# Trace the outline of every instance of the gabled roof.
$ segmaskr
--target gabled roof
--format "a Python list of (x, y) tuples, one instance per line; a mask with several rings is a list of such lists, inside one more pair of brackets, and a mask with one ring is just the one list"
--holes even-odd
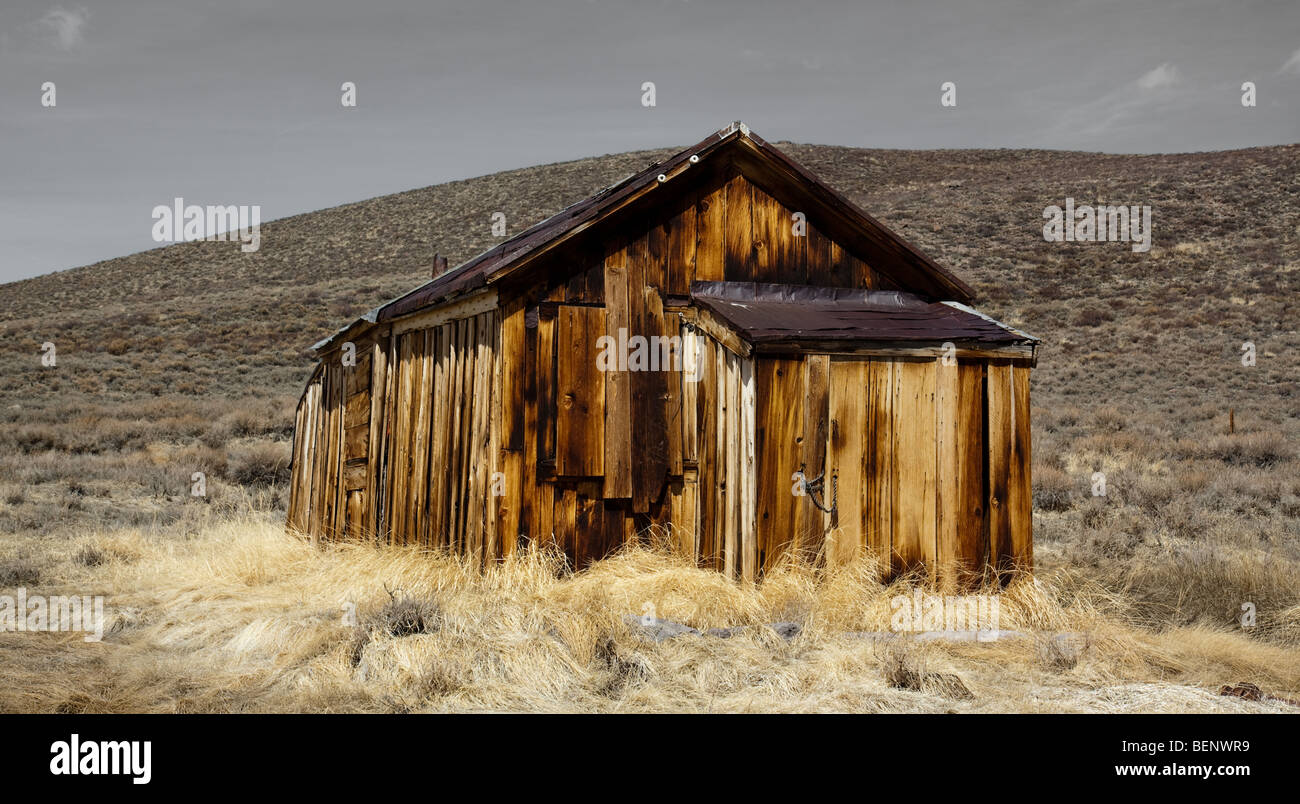
[(519, 271), (535, 259), (575, 237), (595, 223), (662, 187), (671, 187), (673, 180), (697, 164), (731, 152), (748, 164), (761, 165), (767, 174), (800, 192), (830, 215), (840, 219), (866, 242), (892, 257), (896, 265), (883, 267), (887, 273), (893, 268), (907, 272), (902, 283), (937, 297), (964, 302), (970, 301), (975, 292), (966, 284), (750, 130), (743, 122), (735, 122), (696, 144), (584, 200), (580, 201), (410, 292), (376, 308), (351, 325), (316, 345), (318, 351), (363, 323), (382, 323), (455, 299)]
[(972, 344), (1035, 344), (1037, 339), (954, 302), (931, 302), (906, 292), (740, 282), (695, 282), (691, 286), (692, 300), (716, 314), (747, 341), (756, 345), (777, 343), (880, 340), (925, 343), (960, 342)]

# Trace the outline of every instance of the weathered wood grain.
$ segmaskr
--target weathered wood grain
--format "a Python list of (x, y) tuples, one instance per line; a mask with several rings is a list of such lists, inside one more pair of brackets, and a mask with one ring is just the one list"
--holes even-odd
[(1018, 571), (1030, 571), (1033, 565), (1032, 522), (1032, 452), (1030, 418), (1030, 368), (1014, 364), (1011, 368), (1011, 444), (1007, 496), (1007, 505), (1010, 524), (1010, 553), (1012, 566)]
[(894, 453), (896, 480), (893, 499), (893, 535), (895, 567), (896, 571), (908, 571), (924, 565), (933, 566), (937, 549), (935, 523), (936, 472), (935, 427), (935, 361), (900, 361), (896, 367), (895, 418), (897, 436)]
[(801, 359), (788, 360), (771, 358), (758, 360), (755, 367), (757, 402), (757, 546), (762, 570), (768, 570), (788, 550), (802, 526), (802, 505), (807, 504), (795, 495), (795, 475), (803, 461), (804, 406), (804, 371)]
[(556, 326), (557, 367), (555, 459), (557, 476), (580, 477), (602, 476), (604, 472), (605, 392), (604, 378), (597, 365), (598, 341), (606, 332), (606, 314), (603, 308), (563, 306), (559, 308)]
[(1014, 547), (1012, 541), (1011, 507), (1009, 497), (1013, 434), (1012, 421), (1014, 402), (1011, 378), (1012, 369), (1009, 361), (994, 361), (988, 365), (986, 386), (987, 402), (988, 496), (989, 560), (994, 571), (1002, 575), (1014, 568)]
[(751, 186), (742, 176), (735, 176), (726, 184), (724, 252), (725, 278), (729, 281), (754, 281), (753, 199)]
[(831, 532), (827, 544), (827, 561), (831, 563), (846, 563), (856, 557), (860, 549), (866, 545), (867, 522), (866, 491), (868, 477), (867, 442), (868, 420), (868, 362), (860, 359), (833, 359), (830, 364), (829, 415), (827, 462), (829, 475), (837, 484), (837, 508), (831, 519)]
[[(632, 470), (632, 398), (629, 372), (622, 370), (605, 371), (605, 417), (604, 498), (631, 498), (633, 493)], [(608, 255), (605, 260), (606, 334), (616, 343), (620, 343), (620, 330), (626, 339), (630, 325), (627, 251), (619, 250)]]
[[(802, 450), (801, 460), (807, 479), (811, 480), (825, 473), (823, 492), (820, 496), (826, 506), (830, 506), (831, 484), (827, 469), (826, 452), (828, 435), (829, 383), (829, 355), (809, 355), (803, 361), (803, 389), (804, 427), (800, 443)], [(821, 554), (826, 532), (829, 528), (829, 515), (818, 509), (809, 496), (797, 498), (799, 518), (796, 548), (804, 558), (812, 560)]]

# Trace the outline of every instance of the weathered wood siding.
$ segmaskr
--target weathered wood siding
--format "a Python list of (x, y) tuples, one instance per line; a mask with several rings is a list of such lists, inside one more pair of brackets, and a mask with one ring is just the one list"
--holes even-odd
[[(790, 550), (831, 561), (846, 561), (868, 548), (880, 557), (890, 575), (927, 566), (948, 580), (972, 580), (990, 566), (1001, 571), (1032, 567), (1028, 365), (1023, 361), (953, 361), (806, 355), (788, 358), (760, 357), (757, 362), (759, 485), (758, 538), (764, 567)], [(802, 470), (809, 480), (825, 473), (824, 505), (837, 502), (834, 516), (819, 510), (808, 497), (795, 494), (794, 472)]]
[(305, 391), (297, 411), (289, 515), (289, 526), (315, 539), (354, 538), (450, 548), (481, 559), (499, 554), (491, 497), (496, 479), (494, 417), (500, 384), (497, 313), (487, 312), (434, 326), (389, 333), (371, 341), (356, 343), (356, 365), (345, 365), (343, 349), (327, 355)]
[[(376, 328), (357, 344), (357, 366), (343, 366), (338, 350), (324, 356), (297, 409), (288, 525), (316, 539), (357, 538), (449, 548), (486, 562), (533, 542), (556, 545), (578, 568), (649, 532), (732, 577), (754, 579), (790, 553), (842, 562), (871, 547), (892, 573), (924, 564), (952, 577), (1031, 563), (1027, 364), (984, 359), (945, 366), (935, 360), (822, 354), (754, 355), (733, 333), (716, 329), (689, 301), (692, 280), (729, 280), (903, 290), (884, 267), (868, 263), (734, 169), (710, 173), (702, 167), (693, 184), (654, 200), (635, 220), (595, 225), (590, 238), (563, 248), (494, 288), (490, 308), (463, 315), (419, 313)], [(797, 471), (838, 484), (838, 508), (832, 517), (793, 492)], [(596, 359), (612, 345), (615, 358), (654, 361), (602, 370)], [(635, 358), (639, 338), (659, 337)]]

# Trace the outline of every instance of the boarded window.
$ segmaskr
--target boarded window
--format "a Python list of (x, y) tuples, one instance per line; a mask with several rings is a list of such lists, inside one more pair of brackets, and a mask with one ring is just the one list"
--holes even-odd
[[(599, 340), (605, 333), (606, 314), (604, 308), (561, 305), (557, 309), (553, 331), (553, 347), (555, 378), (553, 404), (555, 431), (554, 448), (555, 474), (562, 477), (593, 477), (603, 475), (604, 449), (605, 387), (604, 376), (598, 365)], [(539, 354), (546, 354), (546, 344), (539, 342)], [(544, 327), (539, 327), (539, 339), (547, 334)]]

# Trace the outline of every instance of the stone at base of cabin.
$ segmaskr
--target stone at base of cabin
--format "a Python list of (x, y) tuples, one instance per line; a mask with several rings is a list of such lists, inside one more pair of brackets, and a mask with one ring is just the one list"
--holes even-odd
[(770, 624), (770, 628), (777, 633), (777, 635), (786, 640), (790, 640), (800, 635), (803, 629), (801, 624), (793, 622), (780, 622)]

